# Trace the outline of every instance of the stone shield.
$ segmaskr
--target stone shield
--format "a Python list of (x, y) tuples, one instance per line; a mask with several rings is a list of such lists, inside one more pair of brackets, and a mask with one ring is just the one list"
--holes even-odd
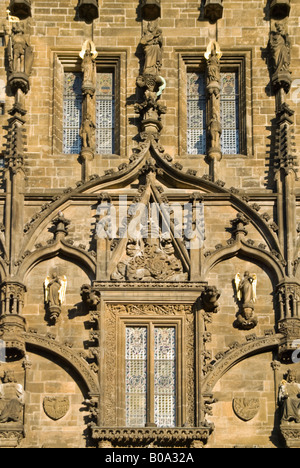
[(238, 418), (244, 421), (249, 421), (251, 420), (257, 415), (260, 408), (260, 402), (258, 398), (235, 398), (233, 401), (233, 408), (235, 413)]
[(43, 403), (44, 410), (47, 416), (52, 419), (54, 420), (58, 420), (64, 417), (67, 413), (70, 407), (69, 397), (45, 397)]

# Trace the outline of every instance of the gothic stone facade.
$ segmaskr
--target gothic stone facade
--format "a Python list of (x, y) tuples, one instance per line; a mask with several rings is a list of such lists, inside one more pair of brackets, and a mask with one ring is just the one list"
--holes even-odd
[[(170, 0), (55, 0), (1, 0), (0, 5), (0, 141), (3, 161), (0, 197), (0, 265), (1, 287), (0, 338), (0, 447), (199, 447), (216, 448), (251, 447), (300, 447), (299, 387), (300, 369), (297, 352), (300, 335), (300, 292), (299, 245), (300, 185), (297, 172), (300, 137), (299, 79), (300, 75), (299, 1), (295, 0), (185, 0), (176, 3)], [(126, 237), (126, 222), (142, 228)], [(146, 207), (158, 206), (156, 220)], [(114, 217), (120, 221), (114, 230)]]

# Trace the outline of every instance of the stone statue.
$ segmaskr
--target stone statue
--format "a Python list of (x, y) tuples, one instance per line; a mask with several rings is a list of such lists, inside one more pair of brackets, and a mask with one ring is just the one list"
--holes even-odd
[(258, 319), (254, 314), (254, 304), (256, 300), (256, 294), (257, 278), (255, 274), (251, 275), (248, 271), (246, 271), (242, 280), (239, 273), (236, 275), (235, 280), (236, 292), (237, 298), (240, 304), (240, 310), (234, 323), (234, 327), (243, 330), (248, 330), (252, 329), (256, 327), (258, 323)]
[(162, 30), (157, 26), (156, 22), (148, 22), (147, 29), (143, 34), (141, 40), (141, 44), (143, 47), (145, 57), (144, 69), (143, 74), (157, 75), (161, 69), (162, 63), (162, 42), (163, 44), (162, 35)]
[(211, 141), (211, 148), (216, 149), (220, 149), (220, 142), (222, 131), (222, 127), (217, 114), (218, 113), (214, 112), (212, 118), (209, 123), (208, 128), (209, 133)]
[(8, 53), (9, 69), (11, 73), (22, 73), (28, 76), (30, 76), (32, 70), (33, 60), (33, 50), (30, 46), (25, 36), (24, 27), (23, 23), (17, 22), (12, 27), (12, 33), (9, 40), (8, 47)]
[(65, 299), (67, 284), (67, 278), (64, 276), (60, 278), (56, 272), (54, 272), (51, 277), (47, 277), (44, 283), (45, 295), (45, 302), (48, 307), (50, 314), (50, 319), (56, 322), (61, 312), (61, 306)]
[(285, 30), (284, 26), (280, 23), (276, 23), (275, 26), (276, 30), (270, 33), (270, 42), (269, 42), (273, 60), (274, 73), (283, 72), (289, 72), (290, 62), (290, 48), (291, 46), (289, 37)]
[(22, 411), (24, 404), (25, 397), (25, 393), (22, 385), (18, 384), (13, 371), (6, 371), (2, 379), (2, 383), (0, 383), (0, 402), (4, 401), (4, 406), (0, 413), (0, 424), (11, 422), (16, 422), (14, 423), (22, 422)]
[(293, 421), (300, 424), (300, 385), (297, 381), (296, 372), (290, 369), (289, 369), (287, 373), (287, 380), (283, 380), (280, 386), (279, 393), (279, 401), (282, 407), (283, 412), (282, 415), (282, 422), (288, 422)]
[(256, 294), (257, 278), (255, 274), (251, 275), (247, 270), (244, 274), (243, 280), (238, 272), (235, 278), (235, 282), (237, 294), (237, 298), (241, 303), (244, 308), (255, 303), (256, 299)]
[(82, 139), (83, 148), (89, 148), (93, 151), (95, 151), (95, 133), (96, 127), (90, 115), (91, 114), (87, 114), (82, 123), (82, 125), (80, 131), (80, 136)]
[(214, 41), (211, 46), (211, 51), (206, 53), (205, 56), (207, 59), (207, 78), (209, 83), (214, 82), (220, 82), (221, 78), (220, 67), (220, 58), (222, 54), (221, 53), (219, 49), (218, 51), (219, 46)]
[(89, 40), (84, 43), (81, 53), (80, 51), (80, 56), (82, 59), (82, 66), (83, 80), (82, 89), (84, 94), (89, 94), (93, 96), (96, 90), (97, 70), (96, 64), (95, 60), (98, 54), (92, 41)]

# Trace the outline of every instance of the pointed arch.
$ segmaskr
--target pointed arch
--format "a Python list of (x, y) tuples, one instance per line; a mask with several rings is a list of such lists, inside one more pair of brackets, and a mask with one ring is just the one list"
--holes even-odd
[(59, 257), (65, 258), (73, 261), (84, 269), (91, 280), (95, 279), (96, 275), (96, 261), (86, 252), (78, 248), (69, 245), (63, 241), (59, 241), (54, 244), (35, 251), (26, 257), (21, 264), (18, 271), (17, 276), (23, 281), (35, 266), (44, 261), (52, 258)]
[(285, 275), (284, 271), (284, 267), (273, 255), (268, 252), (251, 245), (249, 245), (243, 241), (238, 240), (230, 245), (217, 250), (207, 257), (204, 263), (203, 272), (203, 277), (206, 278), (209, 273), (215, 266), (224, 261), (237, 256), (243, 256), (253, 261), (253, 259), (261, 263), (267, 267), (269, 271), (273, 273), (277, 284), (284, 279)]

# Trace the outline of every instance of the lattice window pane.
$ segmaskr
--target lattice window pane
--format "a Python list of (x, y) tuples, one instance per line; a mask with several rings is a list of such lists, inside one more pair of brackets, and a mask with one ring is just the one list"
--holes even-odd
[(82, 118), (82, 74), (70, 72), (64, 74), (64, 88), (63, 111), (63, 152), (66, 154), (79, 154), (81, 150), (81, 139), (79, 134)]
[(144, 427), (146, 423), (147, 395), (147, 327), (127, 327), (126, 330), (126, 425), (133, 427)]
[(206, 154), (206, 108), (205, 85), (205, 73), (188, 73), (187, 76), (187, 150), (188, 154)]
[(97, 153), (102, 154), (113, 154), (114, 152), (115, 112), (114, 83), (114, 73), (105, 73), (99, 72), (97, 75), (97, 85), (96, 108), (96, 137)]
[(174, 327), (163, 328), (155, 327), (154, 344), (154, 393), (155, 415), (155, 422), (158, 427), (176, 427), (176, 333)]
[(238, 154), (240, 151), (239, 146), (239, 106), (238, 83), (238, 77), (236, 72), (228, 72), (226, 73), (221, 73), (221, 116), (222, 130), (221, 145), (223, 154)]

